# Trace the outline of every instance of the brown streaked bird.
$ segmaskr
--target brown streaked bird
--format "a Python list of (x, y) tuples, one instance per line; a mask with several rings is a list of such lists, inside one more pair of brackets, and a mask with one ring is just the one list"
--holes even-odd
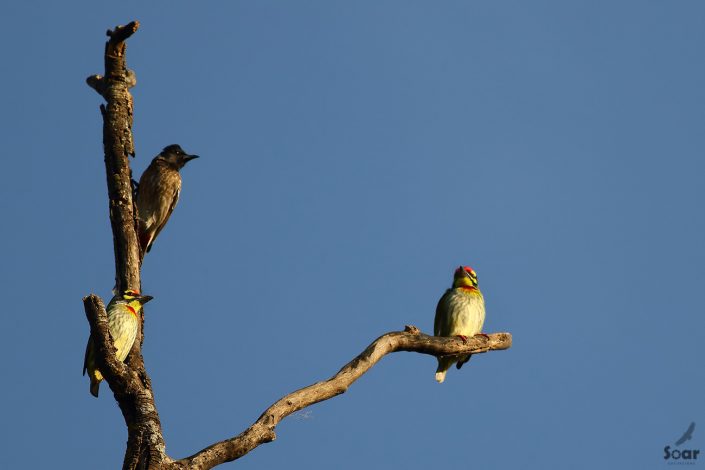
[(173, 144), (164, 148), (160, 154), (155, 157), (142, 175), (138, 185), (136, 198), (138, 234), (142, 257), (149, 252), (154, 241), (164, 227), (172, 213), (178, 201), (181, 189), (181, 177), (179, 171), (189, 161), (198, 157), (198, 155), (188, 155), (178, 144)]

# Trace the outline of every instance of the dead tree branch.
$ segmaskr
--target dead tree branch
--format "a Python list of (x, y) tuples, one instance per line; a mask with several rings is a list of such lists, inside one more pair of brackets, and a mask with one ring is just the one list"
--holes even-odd
[(104, 59), (105, 63), (105, 75), (102, 79), (103, 91), (102, 95), (108, 104), (101, 106), (104, 124), (103, 129), (103, 139), (110, 210), (110, 217), (114, 240), (116, 272), (116, 286), (118, 291), (140, 288), (139, 246), (135, 229), (135, 219), (132, 198), (131, 173), (128, 157), (135, 154), (132, 134), (133, 112), (133, 100), (128, 87), (128, 72), (125, 59), (126, 45), (124, 41), (137, 31), (139, 23), (134, 21), (125, 26), (119, 26), (113, 31), (106, 32), (110, 38), (106, 43)]
[[(116, 291), (121, 292), (127, 289), (141, 290), (139, 246), (135, 229), (135, 211), (132, 198), (131, 173), (128, 156), (135, 154), (132, 134), (133, 112), (133, 99), (128, 89), (136, 83), (135, 74), (127, 69), (125, 57), (126, 47), (125, 40), (137, 31), (139, 23), (134, 21), (124, 26), (119, 26), (107, 33), (110, 39), (106, 42), (104, 58), (105, 66), (105, 76), (95, 75), (87, 78), (87, 83), (102, 95), (107, 103), (100, 107), (103, 120), (103, 140), (109, 203), (109, 212), (114, 243), (116, 279)], [(127, 367), (116, 359), (108, 333), (103, 303), (96, 296), (90, 296), (84, 299), (84, 305), (97, 347), (97, 362), (115, 396), (124, 417), (128, 430), (128, 442), (123, 465), (123, 469), (156, 468), (167, 459), (159, 417), (154, 403), (150, 380), (144, 366), (141, 350), (143, 336), (144, 308), (139, 330), (132, 349), (126, 360)]]
[[(405, 331), (388, 333), (380, 337), (330, 379), (310, 385), (287, 395), (272, 405), (247, 429), (237, 436), (214, 444), (189, 457), (175, 461), (167, 455), (159, 417), (154, 401), (150, 379), (146, 371), (141, 353), (144, 315), (133, 347), (124, 364), (117, 360), (110, 336), (105, 306), (99, 297), (91, 295), (84, 298), (84, 307), (96, 350), (96, 361), (119, 405), (128, 429), (128, 438), (123, 469), (156, 469), (160, 470), (207, 469), (238, 459), (260, 445), (275, 439), (275, 428), (281, 420), (295, 412), (343, 393), (359, 378), (387, 354), (400, 351), (407, 351), (433, 355), (474, 354), (510, 348), (512, 340), (510, 333), (498, 333), (470, 338), (466, 344), (461, 339), (434, 337), (423, 334), (415, 327), (407, 327)], [(135, 210), (133, 205), (129, 156), (135, 154), (132, 133), (133, 101), (129, 89), (136, 84), (135, 74), (127, 69), (125, 60), (126, 40), (139, 29), (139, 23), (135, 21), (107, 33), (109, 37), (105, 49), (105, 75), (92, 75), (85, 81), (107, 101), (100, 107), (103, 118), (103, 139), (111, 226), (113, 231), (117, 290), (135, 289), (141, 291), (139, 245), (135, 228)]]
[(212, 445), (187, 458), (173, 462), (169, 467), (176, 469), (210, 469), (220, 464), (238, 459), (262, 444), (273, 441), (276, 437), (275, 428), (280, 421), (291, 414), (316, 403), (329, 399), (346, 392), (350, 385), (365, 373), (387, 354), (400, 351), (406, 351), (434, 355), (464, 354), (469, 353), (477, 354), (493, 350), (501, 350), (511, 348), (512, 338), (510, 333), (497, 333), (486, 336), (479, 335), (469, 339), (467, 343), (457, 338), (434, 337), (420, 333), (416, 327), (407, 326), (404, 332), (390, 332), (380, 337), (373, 342), (359, 355), (346, 365), (335, 375), (328, 380), (310, 385), (287, 395), (273, 404), (246, 430), (237, 436)]

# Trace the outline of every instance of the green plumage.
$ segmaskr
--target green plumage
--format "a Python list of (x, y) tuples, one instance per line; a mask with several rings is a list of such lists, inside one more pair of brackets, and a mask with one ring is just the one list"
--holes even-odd
[[(111, 339), (116, 350), (117, 359), (124, 362), (131, 349), (136, 337), (139, 327), (139, 315), (143, 305), (150, 300), (152, 296), (142, 296), (136, 291), (129, 290), (120, 295), (114, 296), (106, 308)], [(103, 374), (97, 369), (95, 358), (95, 345), (92, 335), (88, 341), (84, 360), (83, 375), (88, 371), (90, 380), (90, 391), (93, 396), (98, 397), (100, 383), (103, 379)]]
[[(455, 272), (453, 286), (445, 292), (438, 302), (434, 323), (434, 335), (445, 337), (459, 336), (464, 337), (471, 337), (481, 332), (485, 317), (484, 297), (478, 287), (477, 278), (472, 268), (460, 266)], [(455, 363), (458, 369), (469, 360), (471, 355), (453, 355), (438, 357), (438, 367), (436, 371), (436, 379), (440, 384), (444, 381), (448, 369)]]

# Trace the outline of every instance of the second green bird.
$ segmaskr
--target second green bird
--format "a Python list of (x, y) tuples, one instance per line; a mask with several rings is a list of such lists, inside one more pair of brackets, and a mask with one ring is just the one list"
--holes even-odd
[[(144, 304), (151, 300), (152, 296), (144, 296), (133, 290), (127, 290), (120, 295), (114, 296), (106, 308), (110, 333), (116, 352), (117, 359), (124, 362), (132, 347), (138, 331), (140, 319), (139, 315)], [(95, 361), (95, 345), (92, 336), (88, 340), (84, 361), (83, 376), (88, 371), (90, 382), (90, 391), (93, 396), (98, 397), (100, 383), (103, 379), (103, 375), (97, 368)]]
[[(452, 287), (447, 290), (438, 302), (434, 323), (434, 335), (443, 337), (458, 336), (465, 340), (481, 332), (485, 317), (485, 308), (483, 296), (478, 286), (478, 280), (475, 271), (467, 266), (460, 266), (455, 271)], [(448, 369), (455, 363), (458, 370), (470, 359), (471, 355), (438, 356), (438, 367), (434, 378), (440, 383), (444, 381)]]

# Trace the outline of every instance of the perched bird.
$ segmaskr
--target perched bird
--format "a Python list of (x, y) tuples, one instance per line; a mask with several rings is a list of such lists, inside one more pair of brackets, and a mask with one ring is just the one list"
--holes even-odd
[[(434, 323), (434, 335), (446, 337), (451, 336), (458, 336), (464, 340), (481, 332), (485, 317), (485, 309), (483, 296), (479, 289), (477, 276), (472, 268), (460, 266), (455, 271), (452, 287), (445, 292), (438, 302)], [(438, 367), (434, 378), (440, 383), (444, 381), (448, 369), (455, 363), (458, 369), (469, 360), (471, 355), (455, 355), (438, 357)]]
[(179, 145), (174, 144), (166, 147), (152, 161), (141, 177), (137, 189), (136, 203), (137, 211), (138, 236), (141, 249), (141, 256), (150, 251), (152, 244), (167, 222), (178, 201), (181, 188), (181, 177), (179, 171), (189, 161), (199, 156), (186, 154)]
[[(152, 296), (144, 296), (135, 290), (126, 290), (121, 295), (117, 295), (112, 298), (107, 307), (107, 314), (110, 334), (112, 338), (118, 360), (124, 361), (132, 347), (135, 340), (139, 325), (139, 314), (144, 304), (151, 300)], [(95, 347), (92, 335), (88, 341), (84, 361), (83, 376), (88, 371), (90, 382), (90, 391), (93, 396), (98, 397), (99, 386), (103, 378), (95, 363)]]

